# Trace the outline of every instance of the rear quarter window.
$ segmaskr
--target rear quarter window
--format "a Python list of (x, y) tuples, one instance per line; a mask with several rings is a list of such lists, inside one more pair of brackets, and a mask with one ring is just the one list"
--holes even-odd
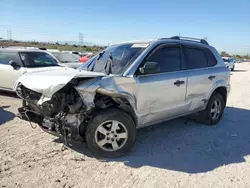
[(208, 63), (208, 67), (211, 67), (216, 65), (217, 64), (217, 60), (214, 55), (209, 49), (206, 49), (204, 50), (207, 58)]

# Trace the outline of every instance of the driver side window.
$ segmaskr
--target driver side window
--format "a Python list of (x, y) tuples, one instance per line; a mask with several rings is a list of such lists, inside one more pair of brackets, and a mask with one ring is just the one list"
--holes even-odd
[(153, 52), (147, 59), (146, 62), (154, 62), (158, 63), (159, 67), (159, 71), (156, 73), (172, 72), (181, 70), (181, 63), (180, 48), (178, 47), (162, 47)]

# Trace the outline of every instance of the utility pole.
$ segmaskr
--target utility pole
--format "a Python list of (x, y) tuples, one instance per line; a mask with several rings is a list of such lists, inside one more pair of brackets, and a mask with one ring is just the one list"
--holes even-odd
[(84, 38), (82, 33), (80, 32), (79, 31), (78, 37), (79, 45), (82, 46), (83, 44), (83, 38)]
[(7, 30), (7, 40), (10, 40), (11, 42), (12, 38), (12, 31), (11, 30)]

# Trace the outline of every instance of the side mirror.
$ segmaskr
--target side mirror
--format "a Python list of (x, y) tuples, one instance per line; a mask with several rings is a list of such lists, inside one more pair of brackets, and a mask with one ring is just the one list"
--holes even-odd
[(156, 62), (146, 62), (143, 67), (142, 67), (139, 69), (142, 74), (147, 74), (156, 73), (160, 71), (160, 68), (158, 63)]
[(19, 66), (15, 61), (11, 60), (10, 62), (9, 60), (9, 64), (13, 67), (13, 69), (17, 70), (16, 69), (20, 68), (20, 64)]

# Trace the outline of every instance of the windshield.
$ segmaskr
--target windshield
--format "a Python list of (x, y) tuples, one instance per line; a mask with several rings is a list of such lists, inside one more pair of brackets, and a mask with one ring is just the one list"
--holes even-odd
[(39, 67), (56, 66), (58, 66), (57, 62), (48, 54), (43, 52), (22, 52), (21, 51), (20, 56), (23, 62), (26, 67), (34, 67), (32, 68)]
[(78, 54), (72, 54), (72, 56), (76, 58), (78, 60), (79, 60), (81, 56)]
[(71, 54), (66, 52), (67, 53), (57, 52), (52, 52), (52, 53), (60, 62), (64, 63), (73, 62), (77, 62), (79, 61), (75, 54)]
[(104, 72), (107, 68), (107, 62), (111, 59), (112, 59), (111, 72), (109, 73), (116, 74), (122, 74), (134, 61), (146, 48), (149, 44), (136, 44), (133, 43), (129, 44), (124, 44), (111, 46), (105, 49), (104, 51), (93, 57), (85, 63), (78, 69), (83, 70), (98, 72)]
[(97, 55), (93, 56), (93, 57), (89, 59), (79, 67), (76, 69), (81, 70), (87, 70), (88, 68), (97, 57), (99, 55)]

